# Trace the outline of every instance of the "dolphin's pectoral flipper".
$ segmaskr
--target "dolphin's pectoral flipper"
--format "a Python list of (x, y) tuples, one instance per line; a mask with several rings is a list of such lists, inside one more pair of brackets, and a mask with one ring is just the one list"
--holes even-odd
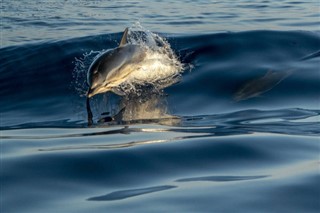
[(110, 116), (105, 116), (107, 117), (103, 117), (98, 120), (98, 123), (104, 123), (113, 121), (113, 118)]
[[(103, 117), (98, 120), (98, 123), (105, 123), (113, 121), (120, 122), (122, 119), (125, 108), (124, 106), (117, 114), (113, 116), (109, 116)], [(101, 115), (105, 115), (104, 113)]]
[(122, 38), (120, 42), (119, 47), (124, 46), (126, 43), (127, 45), (127, 40), (128, 30), (128, 26), (124, 31)]

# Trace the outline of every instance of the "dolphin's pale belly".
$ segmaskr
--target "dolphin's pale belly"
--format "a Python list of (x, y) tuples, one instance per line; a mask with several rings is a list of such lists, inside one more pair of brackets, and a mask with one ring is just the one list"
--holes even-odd
[[(147, 83), (151, 84), (155, 84), (160, 81), (170, 80), (173, 77), (180, 73), (181, 70), (179, 69), (172, 59), (167, 56), (168, 55), (156, 53), (158, 52), (147, 51), (147, 52), (143, 60), (139, 63), (130, 66), (128, 69), (130, 69), (130, 73), (126, 79), (126, 83), (131, 84), (143, 84)], [(161, 87), (161, 85), (153, 85), (157, 86)]]

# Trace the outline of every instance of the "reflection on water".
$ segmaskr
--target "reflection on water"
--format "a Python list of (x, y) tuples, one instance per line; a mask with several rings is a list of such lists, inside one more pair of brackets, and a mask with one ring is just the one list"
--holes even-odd
[[(124, 149), (130, 147), (138, 147), (142, 146), (187, 141), (191, 139), (227, 137), (249, 135), (267, 135), (274, 134), (293, 135), (316, 136), (320, 135), (318, 118), (320, 114), (319, 110), (288, 109), (280, 110), (263, 111), (259, 110), (247, 110), (223, 114), (212, 115), (175, 117), (171, 118), (166, 112), (165, 108), (151, 108), (162, 106), (157, 104), (164, 100), (155, 98), (141, 104), (142, 109), (139, 108), (140, 102), (131, 102), (124, 99), (123, 104), (130, 104), (129, 111), (123, 110), (123, 114), (128, 113), (130, 117), (139, 116), (139, 119), (126, 121), (120, 120), (118, 124), (111, 126), (109, 122), (97, 124), (91, 128), (85, 128), (73, 129), (74, 133), (70, 134), (70, 131), (63, 132), (62, 129), (44, 129), (40, 135), (37, 128), (29, 129), (27, 135), (23, 130), (7, 130), (3, 131), (0, 139), (7, 140), (20, 140), (39, 141), (46, 140), (53, 141), (52, 145), (37, 149), (42, 152), (55, 151), (99, 150), (105, 150)], [(55, 140), (76, 140), (78, 143), (68, 143), (60, 144), (54, 143)], [(143, 117), (143, 110), (150, 110), (156, 112), (151, 120), (149, 113), (145, 113), (149, 117)], [(138, 110), (141, 114), (129, 114)], [(131, 124), (121, 127), (124, 123)], [(164, 123), (170, 123), (170, 125), (161, 125)], [(131, 107), (138, 107), (136, 109)]]
[[(147, 123), (158, 123), (173, 126), (179, 125), (181, 119), (177, 116), (174, 116), (169, 114), (165, 95), (161, 92), (153, 92), (149, 93), (147, 92), (142, 95), (131, 94), (131, 95), (123, 97), (119, 105), (118, 109), (120, 109), (118, 113), (114, 115), (110, 116), (106, 116), (99, 119), (99, 124), (124, 124)], [(110, 113), (102, 113), (102, 115), (108, 114)]]

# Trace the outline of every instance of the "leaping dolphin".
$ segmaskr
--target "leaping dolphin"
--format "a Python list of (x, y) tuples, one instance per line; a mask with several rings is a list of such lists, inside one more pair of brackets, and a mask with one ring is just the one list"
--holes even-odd
[(130, 67), (134, 63), (136, 64), (140, 62), (145, 58), (146, 54), (143, 47), (139, 45), (127, 44), (127, 40), (128, 28), (126, 28), (124, 32), (119, 46), (116, 48), (108, 50), (97, 57), (90, 66), (87, 75), (87, 81), (89, 85), (87, 96), (89, 98), (97, 94), (106, 92), (111, 91), (119, 95), (124, 95), (118, 88), (119, 85), (125, 81), (127, 76), (134, 70)]
[(88, 117), (88, 126), (92, 125), (93, 121), (92, 118), (93, 116), (91, 111), (89, 98), (97, 94), (112, 91), (119, 95), (120, 92), (117, 88), (126, 78), (130, 73), (130, 69), (124, 69), (128, 66), (135, 60), (138, 61), (143, 59), (144, 53), (139, 45), (131, 45), (127, 44), (127, 40), (128, 28), (126, 28), (121, 39), (120, 44), (117, 48), (111, 49), (99, 55), (96, 58), (90, 66), (87, 75), (87, 82), (89, 87), (87, 93), (87, 98), (86, 102)]
[(121, 83), (125, 82), (128, 76), (133, 72), (135, 68), (132, 64), (138, 64), (143, 61), (146, 56), (144, 47), (140, 45), (130, 44), (127, 43), (128, 28), (126, 28), (123, 34), (120, 44), (117, 48), (111, 49), (99, 55), (93, 62), (89, 68), (87, 75), (87, 82), (89, 86), (86, 103), (87, 107), (88, 119), (88, 126), (92, 125), (92, 113), (90, 107), (89, 98), (97, 94), (106, 92), (111, 91), (119, 95), (124, 95), (122, 91), (118, 87)]

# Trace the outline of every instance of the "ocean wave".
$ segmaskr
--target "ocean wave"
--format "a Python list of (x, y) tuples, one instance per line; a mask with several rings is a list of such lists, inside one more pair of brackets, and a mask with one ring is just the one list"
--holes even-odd
[[(168, 34), (158, 34), (166, 40), (181, 63), (189, 65), (183, 73), (179, 83), (165, 89), (161, 102), (167, 109), (166, 113), (175, 116), (194, 116), (204, 114), (216, 114), (249, 109), (268, 109), (294, 108), (317, 109), (319, 85), (318, 70), (320, 42), (320, 34), (313, 32), (297, 31), (248, 31), (248, 32), (185, 36)], [(61, 124), (68, 126), (69, 123), (84, 123), (86, 119), (85, 102), (83, 94), (86, 89), (86, 75), (84, 71), (89, 65), (93, 56), (102, 51), (117, 46), (122, 33), (116, 33), (51, 42), (6, 47), (1, 49), (0, 87), (2, 120), (1, 126), (5, 127), (14, 126), (30, 123), (38, 123), (68, 120)], [(121, 99), (115, 95), (107, 94), (94, 98), (93, 105), (97, 120), (101, 119), (101, 114), (108, 111), (113, 117), (121, 111)], [(131, 120), (136, 118), (131, 114)], [(129, 110), (140, 110), (132, 108)]]

